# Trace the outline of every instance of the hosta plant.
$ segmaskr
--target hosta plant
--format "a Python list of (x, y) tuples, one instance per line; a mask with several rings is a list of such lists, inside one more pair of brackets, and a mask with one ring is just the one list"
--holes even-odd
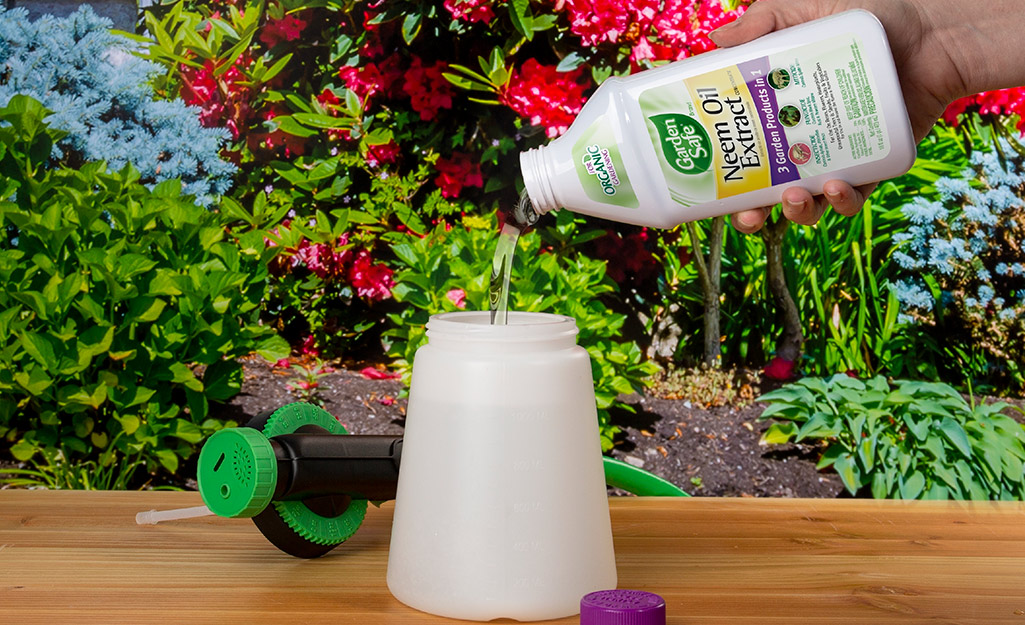
[(776, 421), (763, 435), (763, 441), (772, 444), (817, 440), (824, 447), (818, 468), (833, 467), (850, 494), (899, 499), (982, 499), (1025, 500), (1025, 429), (1005, 413), (1007, 404), (972, 404), (947, 384), (902, 381), (891, 385), (883, 376), (863, 381), (842, 374), (827, 378), (806, 378), (760, 397), (768, 406), (760, 418)]

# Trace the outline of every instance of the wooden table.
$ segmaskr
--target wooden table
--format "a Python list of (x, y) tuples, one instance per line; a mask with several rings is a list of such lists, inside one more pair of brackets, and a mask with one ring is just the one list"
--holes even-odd
[[(821, 624), (888, 623), (1025, 624), (1025, 503), (917, 502), (838, 500), (621, 498), (610, 501), (621, 587), (656, 591), (666, 599), (670, 624)], [(419, 613), (393, 600), (384, 584), (392, 507), (370, 508), (365, 524), (352, 540), (320, 560), (304, 561), (283, 555), (264, 540), (249, 520), (209, 518), (138, 527), (133, 520), (137, 511), (199, 505), (197, 493), (155, 492), (57, 492), (0, 490), (0, 625), (118, 623), (175, 625), (184, 623), (309, 624), (425, 624), (455, 622)], [(576, 623), (576, 617), (553, 622)]]

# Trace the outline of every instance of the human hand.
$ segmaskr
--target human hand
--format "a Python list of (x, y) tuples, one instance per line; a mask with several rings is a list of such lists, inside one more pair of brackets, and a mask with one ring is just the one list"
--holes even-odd
[[(922, 139), (952, 100), (970, 92), (959, 67), (966, 67), (961, 59), (953, 57), (969, 42), (958, 42), (945, 25), (963, 15), (967, 3), (945, 0), (758, 0), (738, 20), (711, 33), (712, 40), (722, 48), (738, 45), (774, 31), (851, 9), (865, 9), (876, 15), (885, 27), (901, 81), (903, 94), (916, 140)], [(824, 183), (822, 196), (814, 196), (805, 189), (794, 187), (787, 189), (782, 196), (783, 215), (795, 223), (814, 225), (830, 206), (841, 215), (852, 216), (859, 211), (876, 184), (853, 187), (840, 179)], [(736, 213), (730, 219), (737, 230), (747, 233), (759, 231), (770, 213), (771, 206)]]

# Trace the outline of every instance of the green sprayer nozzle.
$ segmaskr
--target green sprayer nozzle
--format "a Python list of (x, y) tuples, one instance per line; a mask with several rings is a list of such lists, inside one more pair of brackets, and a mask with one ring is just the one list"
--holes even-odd
[(258, 430), (246, 427), (219, 430), (212, 435), (202, 449), (198, 464), (198, 482), (203, 501), (211, 511), (220, 516), (229, 517), (254, 517), (270, 504), (277, 483), (277, 464), (275, 454), (270, 441)]

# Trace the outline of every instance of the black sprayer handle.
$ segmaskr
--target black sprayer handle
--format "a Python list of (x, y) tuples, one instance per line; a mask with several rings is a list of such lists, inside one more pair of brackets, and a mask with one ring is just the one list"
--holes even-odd
[(273, 500), (301, 500), (328, 495), (346, 495), (354, 499), (381, 501), (395, 499), (402, 447), (402, 436), (372, 435), (350, 436), (328, 434), (326, 431), (314, 432), (307, 432), (274, 436), (269, 439), (277, 459), (278, 478)]

